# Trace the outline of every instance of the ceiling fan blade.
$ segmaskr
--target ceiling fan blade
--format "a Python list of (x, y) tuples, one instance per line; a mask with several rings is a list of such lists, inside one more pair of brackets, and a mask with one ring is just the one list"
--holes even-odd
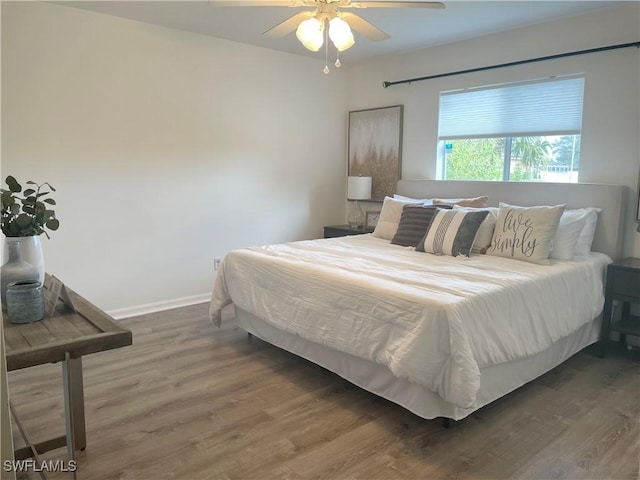
[(208, 0), (208, 5), (216, 7), (262, 7), (260, 6), (269, 7), (295, 7), (308, 6), (303, 0)]
[(286, 20), (266, 31), (262, 34), (275, 38), (280, 38), (297, 29), (298, 25), (303, 21), (314, 16), (315, 12), (311, 11), (304, 11), (296, 14)]
[(350, 27), (370, 40), (375, 41), (379, 41), (388, 39), (391, 37), (380, 29), (376, 27), (359, 16), (349, 12), (342, 12), (340, 15), (343, 20), (348, 23)]
[(351, 3), (345, 7), (362, 8), (425, 8), (444, 9), (445, 5), (440, 2), (409, 1), (401, 1), (397, 2), (393, 1), (377, 1), (373, 0), (371, 1), (359, 1), (349, 2)]

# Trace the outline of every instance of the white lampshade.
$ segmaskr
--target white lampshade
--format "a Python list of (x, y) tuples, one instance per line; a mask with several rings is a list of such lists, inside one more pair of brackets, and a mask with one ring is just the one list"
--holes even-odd
[(349, 26), (345, 21), (338, 17), (333, 17), (329, 23), (329, 36), (337, 50), (341, 52), (353, 46), (355, 42), (354, 37)]
[(296, 31), (296, 35), (299, 41), (308, 49), (312, 51), (318, 51), (323, 44), (324, 38), (323, 39), (324, 21), (320, 22), (317, 18), (313, 17), (302, 22), (301, 22)]
[(347, 198), (350, 200), (366, 200), (371, 198), (372, 184), (372, 177), (353, 176), (349, 176), (348, 179)]

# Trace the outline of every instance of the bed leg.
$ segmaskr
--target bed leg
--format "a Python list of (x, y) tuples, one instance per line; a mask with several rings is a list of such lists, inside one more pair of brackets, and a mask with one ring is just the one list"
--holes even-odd
[(453, 420), (449, 418), (443, 417), (443, 427), (446, 429), (450, 429), (453, 425)]

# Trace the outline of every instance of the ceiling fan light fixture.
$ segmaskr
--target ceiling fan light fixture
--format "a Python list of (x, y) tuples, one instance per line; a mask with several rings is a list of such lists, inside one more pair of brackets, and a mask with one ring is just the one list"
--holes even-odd
[(336, 16), (329, 21), (329, 36), (337, 50), (341, 52), (353, 46), (355, 42), (353, 34), (348, 23)]
[(303, 45), (306, 48), (312, 51), (317, 52), (323, 44), (324, 40), (323, 36), (324, 22), (320, 22), (317, 18), (312, 17), (300, 23), (296, 31), (296, 36)]

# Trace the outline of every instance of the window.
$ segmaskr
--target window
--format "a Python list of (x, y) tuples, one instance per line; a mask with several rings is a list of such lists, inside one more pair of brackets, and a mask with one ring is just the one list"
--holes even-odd
[(578, 182), (584, 81), (584, 76), (571, 76), (504, 85), (466, 89), (462, 91), (444, 92), (440, 95), (438, 153), (438, 179), (522, 181)]

